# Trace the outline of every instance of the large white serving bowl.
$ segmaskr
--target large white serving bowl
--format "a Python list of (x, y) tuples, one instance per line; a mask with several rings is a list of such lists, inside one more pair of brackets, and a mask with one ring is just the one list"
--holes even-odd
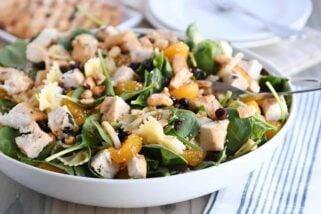
[[(294, 96), (288, 119), (283, 128), (279, 131), (277, 135), (256, 150), (236, 159), (229, 161), (218, 166), (205, 169), (167, 177), (143, 179), (126, 179), (122, 180), (79, 177), (56, 173), (44, 170), (25, 164), (0, 153), (0, 170), (8, 176), (19, 183), (29, 188), (46, 195), (63, 200), (82, 204), (106, 207), (118, 207), (127, 208), (157, 206), (167, 204), (174, 203), (202, 196), (228, 186), (232, 184), (258, 167), (272, 154), (279, 144), (282, 144), (284, 135), (285, 135), (292, 123), (293, 115), (295, 111), (295, 98)], [(260, 60), (270, 73), (277, 74), (276, 70), (262, 60)], [(251, 54), (245, 54), (249, 59), (258, 57)]]

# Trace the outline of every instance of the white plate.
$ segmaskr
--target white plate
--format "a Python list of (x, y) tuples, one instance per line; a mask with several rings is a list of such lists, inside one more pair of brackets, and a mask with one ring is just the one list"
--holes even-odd
[[(123, 180), (91, 178), (79, 177), (55, 173), (27, 165), (0, 153), (0, 170), (11, 178), (25, 186), (46, 195), (63, 200), (82, 204), (105, 207), (120, 207), (124, 208), (135, 207), (143, 207), (156, 206), (178, 202), (202, 196), (233, 184), (236, 180), (248, 174), (260, 165), (264, 160), (270, 156), (281, 142), (285, 134), (291, 125), (295, 111), (295, 97), (294, 97), (287, 122), (277, 135), (256, 150), (236, 159), (222, 164), (216, 167), (212, 167), (205, 169), (167, 177), (143, 179), (129, 179)], [(262, 59), (257, 58), (271, 73), (276, 74), (276, 70), (270, 65), (266, 64)], [(254, 58), (251, 54), (247, 54), (246, 58)], [(146, 30), (138, 30), (142, 33), (146, 33)]]
[[(122, 14), (120, 23), (117, 27), (121, 30), (125, 30), (131, 28), (135, 26), (141, 22), (143, 18), (143, 15), (140, 13), (130, 8), (123, 6), (122, 7)], [(3, 30), (0, 30), (0, 39), (7, 42), (11, 43), (18, 39), (17, 37)], [(102, 1), (104, 0), (99, 0)]]
[[(247, 40), (241, 41), (229, 42), (234, 46), (240, 48), (251, 48), (266, 45), (272, 44), (276, 42), (280, 41), (280, 38), (274, 36), (263, 39), (255, 40), (245, 41)], [(155, 27), (159, 29), (164, 29), (172, 31), (178, 31), (176, 30), (171, 28), (165, 25), (155, 18), (149, 9), (148, 4), (145, 8), (144, 12), (145, 16), (151, 24)], [(184, 35), (185, 32), (181, 31), (180, 30), (179, 34)]]
[[(202, 1), (194, 0), (180, 0), (170, 1), (148, 0), (147, 8), (158, 22), (161, 23), (168, 28), (180, 31), (185, 30), (188, 25), (196, 20), (199, 24), (200, 30), (207, 36), (212, 38), (238, 42), (245, 41), (261, 40), (273, 37), (274, 35), (267, 30), (260, 22), (241, 13), (232, 11), (224, 13), (216, 13), (212, 1), (213, 0), (206, 0)], [(300, 30), (305, 24), (312, 11), (312, 4), (310, 0), (259, 0), (234, 0), (240, 2), (244, 7), (254, 11), (262, 16), (268, 19)]]

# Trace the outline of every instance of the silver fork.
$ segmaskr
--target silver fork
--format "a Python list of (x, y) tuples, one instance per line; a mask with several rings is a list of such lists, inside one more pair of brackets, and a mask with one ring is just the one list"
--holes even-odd
[(294, 29), (288, 26), (284, 25), (274, 22), (268, 20), (268, 19), (264, 18), (257, 13), (248, 9), (244, 7), (240, 4), (233, 0), (211, 0), (212, 3), (216, 11), (221, 13), (231, 11), (235, 11), (246, 14), (247, 15), (261, 22), (267, 28), (276, 35), (283, 39), (305, 38), (305, 33), (301, 30)]
[[(262, 99), (267, 96), (272, 96), (272, 94), (273, 93), (269, 92), (251, 93), (247, 91), (243, 90), (240, 89), (223, 82), (213, 81), (212, 87), (215, 92), (220, 92), (224, 93), (228, 91), (232, 91), (232, 97), (234, 98), (238, 97), (243, 98), (249, 98), (253, 99), (258, 100)], [(292, 81), (298, 81), (308, 83), (316, 83), (318, 87), (304, 89), (300, 90), (289, 91), (281, 92), (277, 92), (278, 95), (283, 95), (283, 96), (301, 93), (305, 93), (310, 92), (317, 91), (321, 90), (321, 85), (319, 80), (315, 79), (309, 79), (293, 78)]]

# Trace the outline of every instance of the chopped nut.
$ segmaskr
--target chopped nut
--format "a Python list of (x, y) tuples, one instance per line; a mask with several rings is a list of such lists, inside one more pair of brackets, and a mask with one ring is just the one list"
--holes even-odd
[(219, 55), (215, 56), (215, 61), (219, 63), (220, 64), (224, 64), (228, 63), (231, 59), (231, 58), (225, 55)]
[(68, 137), (64, 139), (64, 143), (68, 145), (71, 145), (75, 143), (76, 142), (76, 138), (73, 136), (68, 136)]
[(161, 50), (162, 50), (166, 49), (169, 45), (169, 41), (165, 39), (161, 38), (158, 39), (157, 38), (154, 44), (154, 46), (160, 49)]
[(207, 88), (212, 87), (212, 82), (207, 80), (198, 80), (196, 81), (200, 88)]
[(95, 86), (91, 89), (94, 96), (99, 96), (100, 95), (105, 91), (106, 87), (103, 85), (99, 86)]
[(90, 90), (89, 89), (85, 90), (81, 95), (82, 100), (83, 99), (87, 99), (92, 97), (93, 96), (93, 92)]
[(121, 51), (120, 47), (116, 46), (115, 46), (113, 47), (112, 47), (108, 54), (109, 54), (110, 57), (114, 58), (118, 56), (121, 52)]
[(39, 86), (45, 84), (42, 82), (46, 79), (47, 75), (47, 71), (43, 70), (39, 71), (38, 70), (36, 77), (35, 86)]
[(155, 93), (157, 94), (152, 94), (152, 95), (148, 97), (147, 102), (148, 105), (151, 106), (171, 106), (173, 105), (173, 101), (172, 100), (168, 95), (161, 93)]
[(84, 87), (87, 88), (91, 89), (92, 88), (97, 85), (95, 83), (95, 82), (92, 77), (89, 77), (85, 79), (84, 83)]
[(96, 85), (98, 85), (102, 84), (105, 80), (106, 78), (104, 74), (100, 73), (98, 73), (95, 77), (95, 81)]
[(86, 99), (81, 99), (80, 102), (82, 104), (88, 105), (94, 103), (95, 99), (93, 98), (90, 98)]

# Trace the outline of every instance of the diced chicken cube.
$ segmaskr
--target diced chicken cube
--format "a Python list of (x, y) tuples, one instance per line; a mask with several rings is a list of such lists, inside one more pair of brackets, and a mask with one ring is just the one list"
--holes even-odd
[(146, 178), (147, 172), (147, 163), (145, 158), (144, 155), (137, 154), (127, 163), (128, 171), (128, 175), (132, 178), (137, 179), (142, 178)]
[(28, 127), (33, 123), (34, 119), (34, 115), (33, 117), (34, 111), (31, 107), (31, 106), (25, 103), (19, 103), (21, 104), (17, 104), (13, 109), (11, 109), (9, 113), (2, 115), (0, 113), (0, 124), (2, 125), (11, 127), (19, 130), (25, 127)]
[(85, 80), (84, 74), (78, 69), (73, 69), (63, 74), (61, 78), (61, 82), (62, 82), (65, 88), (77, 88), (82, 85)]
[(102, 119), (103, 121), (114, 122), (118, 120), (121, 116), (129, 112), (130, 108), (130, 107), (122, 98), (118, 96), (113, 96), (115, 97), (106, 97), (103, 103), (101, 104), (100, 111), (103, 115)]
[(130, 67), (125, 66), (121, 66), (121, 67), (117, 69), (115, 73), (112, 77), (112, 81), (114, 86), (116, 86), (118, 83), (135, 79), (137, 75), (136, 74)]
[(48, 124), (51, 130), (56, 136), (60, 138), (64, 138), (71, 134), (73, 134), (78, 130), (78, 126), (77, 126), (73, 117), (66, 106), (61, 106), (63, 107), (58, 107), (56, 108), (48, 114)]
[(245, 78), (239, 74), (234, 73), (230, 73), (223, 76), (223, 82), (230, 84), (230, 85), (240, 89), (242, 90), (246, 90), (249, 86), (249, 84), (246, 78)]
[(153, 53), (153, 47), (148, 45), (142, 45), (136, 37), (134, 37), (127, 41), (127, 47), (130, 53), (131, 60), (134, 62), (141, 62), (151, 57)]
[(42, 46), (38, 44), (32, 42), (28, 44), (26, 50), (26, 58), (30, 61), (36, 63), (42, 62), (45, 61), (47, 52), (45, 47)]
[(97, 39), (92, 36), (88, 34), (81, 34), (74, 39), (72, 43), (73, 49), (72, 54), (72, 58), (77, 61), (78, 61), (82, 64), (85, 64), (90, 58), (94, 57), (98, 47), (98, 43)]
[(149, 96), (147, 100), (147, 104), (150, 106), (171, 106), (173, 105), (173, 101), (170, 97), (170, 95), (169, 91), (167, 87), (165, 87), (163, 91), (160, 93), (156, 93)]
[(202, 125), (203, 125), (207, 123), (213, 122), (214, 121), (207, 117), (200, 117), (202, 118), (198, 118), (198, 120), (201, 126)]
[(172, 63), (174, 72), (174, 76), (171, 80), (170, 83), (170, 87), (176, 89), (174, 88), (178, 88), (183, 85), (189, 82), (191, 80), (190, 78), (194, 75), (189, 71), (186, 60), (183, 56), (179, 55), (175, 55), (175, 56)]
[(254, 80), (258, 80), (263, 67), (257, 60), (253, 60), (247, 61), (243, 60), (239, 62), (238, 66), (239, 66), (249, 74)]
[(111, 156), (108, 150), (106, 149), (104, 149), (96, 154), (92, 160), (91, 165), (91, 166), (95, 172), (105, 178), (113, 178), (117, 173), (119, 169), (119, 166), (116, 164), (112, 162)]
[[(274, 98), (270, 97), (272, 98), (267, 98), (262, 101), (262, 103), (260, 103), (264, 113), (265, 117), (267, 121), (276, 121), (281, 120), (282, 116), (281, 109), (275, 98)], [(280, 96), (280, 98), (286, 117), (288, 114), (288, 109), (286, 103), (286, 102), (283, 96)]]
[(21, 71), (11, 68), (6, 68), (0, 67), (0, 87), (4, 89), (10, 95), (12, 95), (24, 92), (31, 88), (33, 84), (33, 81), (26, 75)]
[(44, 61), (46, 57), (47, 53), (46, 48), (51, 44), (58, 39), (59, 34), (57, 30), (55, 29), (44, 29), (32, 42), (27, 45), (26, 52), (26, 56), (29, 61), (37, 63)]
[(239, 66), (237, 66), (233, 69), (233, 73), (239, 74), (236, 76), (240, 76), (247, 80), (248, 84), (248, 88), (247, 89), (252, 92), (257, 93), (260, 91), (260, 87), (257, 81), (250, 76), (244, 69)]
[(221, 108), (221, 106), (219, 102), (217, 100), (214, 95), (208, 95), (206, 96), (198, 97), (190, 101), (190, 106), (195, 109), (198, 107), (204, 106), (205, 109), (208, 115), (213, 119), (215, 118), (215, 111), (219, 108)]
[(108, 49), (114, 46), (119, 46), (129, 41), (133, 38), (136, 38), (136, 35), (132, 32), (127, 32), (129, 31), (125, 32), (124, 32), (112, 34), (106, 37), (104, 43), (107, 49)]
[(255, 107), (250, 105), (245, 105), (247, 106), (241, 106), (237, 108), (238, 114), (239, 112), (239, 117), (242, 118), (247, 118), (255, 115), (256, 113), (256, 109)]
[(37, 158), (42, 150), (52, 141), (53, 141), (53, 138), (49, 135), (40, 129), (38, 125), (34, 122), (27, 128), (25, 129), (28, 129), (23, 131), (28, 131), (27, 133), (15, 138), (16, 143), (18, 147), (21, 151), (23, 153), (29, 158)]
[(47, 47), (55, 41), (58, 40), (59, 34), (59, 32), (55, 29), (51, 29), (47, 28), (49, 29), (45, 29), (31, 42), (37, 44), (43, 47)]
[(232, 73), (232, 71), (235, 67), (236, 66), (237, 66), (239, 62), (243, 59), (244, 55), (243, 53), (237, 53), (234, 57), (229, 60), (229, 62), (228, 62), (222, 67), (218, 73), (218, 76), (223, 77), (227, 75)]
[(227, 130), (229, 122), (226, 118), (225, 120), (214, 121), (209, 123), (206, 123), (201, 126), (200, 133), (200, 145), (203, 149), (205, 151), (222, 151), (224, 148), (224, 146), (227, 134)]

